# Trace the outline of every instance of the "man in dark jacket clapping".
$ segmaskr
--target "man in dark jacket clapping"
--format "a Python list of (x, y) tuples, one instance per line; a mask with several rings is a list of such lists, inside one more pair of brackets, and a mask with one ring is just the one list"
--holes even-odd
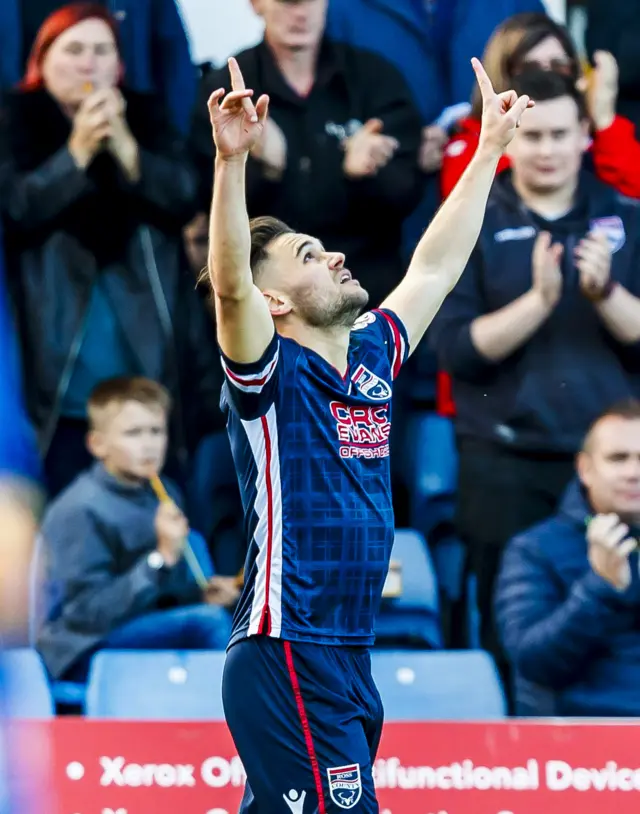
[[(638, 574), (637, 538), (640, 531), (640, 401), (629, 400), (615, 405), (596, 421), (588, 433), (577, 463), (579, 479), (570, 487), (557, 515), (514, 538), (505, 553), (496, 599), (497, 615), (506, 650), (515, 668), (519, 713), (538, 715), (637, 717), (640, 713), (640, 578)], [(540, 687), (552, 692), (555, 702), (552, 709), (531, 706), (531, 698), (541, 698)], [(526, 681), (537, 685), (536, 692), (521, 693)]]
[[(401, 258), (401, 230), (404, 219), (420, 201), (424, 180), (417, 162), (422, 123), (408, 87), (395, 67), (375, 54), (328, 40), (324, 35), (327, 0), (308, 0), (303, 3), (283, 3), (278, 0), (254, 0), (254, 7), (265, 19), (265, 39), (257, 46), (238, 54), (237, 60), (248, 87), (270, 96), (270, 112), (262, 139), (250, 156), (247, 177), (247, 203), (250, 217), (271, 215), (288, 223), (299, 232), (317, 235), (328, 251), (337, 246), (346, 254), (348, 266), (369, 292), (371, 305), (377, 306), (405, 273)], [(204, 76), (194, 122), (192, 144), (201, 182), (200, 207), (208, 211), (213, 167), (213, 146), (206, 101), (215, 89), (228, 86), (227, 67)]]

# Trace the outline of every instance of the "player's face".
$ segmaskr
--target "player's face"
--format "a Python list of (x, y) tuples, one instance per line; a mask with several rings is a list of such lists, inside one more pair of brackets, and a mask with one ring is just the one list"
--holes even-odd
[(620, 417), (612, 416), (602, 420), (593, 430), (585, 451), (581, 453), (578, 459), (578, 469), (580, 477), (588, 492), (592, 506), (598, 512), (619, 514), (622, 518), (638, 521), (640, 517), (640, 420), (628, 420)]
[(327, 0), (252, 0), (254, 8), (263, 18), (265, 22), (265, 34), (268, 41), (274, 47), (297, 51), (301, 51), (317, 47), (324, 33), (327, 5)]
[(538, 103), (525, 116), (508, 150), (512, 165), (514, 180), (522, 187), (537, 194), (554, 193), (575, 182), (581, 167), (583, 155), (588, 146), (588, 136), (586, 124), (580, 121), (577, 106), (569, 96)]
[(327, 328), (341, 326), (350, 327), (368, 301), (368, 294), (353, 277), (345, 266), (345, 257), (342, 253), (326, 251), (318, 240), (302, 234), (286, 234), (277, 238), (269, 248), (269, 256), (265, 290), (270, 289), (282, 295), (283, 299), (290, 304), (290, 312), (295, 314), (310, 326)]

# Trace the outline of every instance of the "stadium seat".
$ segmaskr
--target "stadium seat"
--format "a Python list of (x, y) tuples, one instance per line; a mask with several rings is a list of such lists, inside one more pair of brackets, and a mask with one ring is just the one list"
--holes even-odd
[(6, 711), (9, 717), (29, 719), (46, 719), (52, 717), (54, 713), (53, 701), (45, 668), (37, 652), (29, 647), (20, 649), (6, 650), (2, 656), (2, 671), (7, 689), (7, 704)]
[(177, 651), (129, 651), (100, 651), (92, 660), (88, 682), (85, 713), (90, 718), (134, 720), (222, 720), (223, 716), (221, 691), (222, 673), (225, 656), (223, 652)]
[(489, 655), (483, 651), (454, 651), (432, 652), (399, 651), (395, 652), (374, 651), (372, 655), (373, 674), (382, 697), (387, 720), (395, 721), (412, 720), (487, 720), (504, 718), (506, 714), (506, 702), (496, 667)]
[(390, 645), (398, 647), (415, 645), (437, 649), (443, 646), (439, 606), (438, 588), (434, 569), (426, 542), (420, 534), (413, 530), (397, 530), (391, 557), (392, 561), (398, 561), (401, 566), (402, 590), (401, 596), (383, 601), (376, 623), (376, 642), (378, 646)]
[(409, 461), (412, 470), (411, 485), (411, 518), (412, 526), (418, 529), (428, 538), (431, 530), (441, 523), (452, 520), (453, 514), (453, 499), (455, 495), (457, 483), (457, 456), (453, 423), (448, 419), (433, 413), (427, 413), (414, 416), (409, 436), (411, 445)]

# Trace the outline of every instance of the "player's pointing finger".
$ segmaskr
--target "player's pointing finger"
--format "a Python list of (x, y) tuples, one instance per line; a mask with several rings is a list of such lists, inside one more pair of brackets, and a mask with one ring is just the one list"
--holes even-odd
[(228, 61), (228, 65), (230, 73), (232, 88), (235, 91), (240, 91), (245, 89), (245, 84), (243, 76), (237, 61), (233, 56)]
[(496, 95), (491, 81), (482, 64), (478, 59), (474, 57), (471, 62), (483, 99)]

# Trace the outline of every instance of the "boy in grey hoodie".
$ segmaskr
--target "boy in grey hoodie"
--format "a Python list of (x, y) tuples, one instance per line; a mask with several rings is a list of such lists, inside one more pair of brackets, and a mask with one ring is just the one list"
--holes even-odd
[(47, 563), (46, 588), (48, 593), (46, 617), (38, 639), (39, 650), (53, 678), (85, 680), (91, 656), (99, 649), (224, 649), (229, 639), (231, 618), (229, 610), (239, 595), (233, 578), (212, 577), (203, 593), (191, 574), (182, 555), (185, 540), (190, 533), (187, 521), (180, 508), (182, 500), (174, 484), (165, 483), (173, 502), (160, 503), (150, 485), (150, 478), (161, 471), (165, 459), (170, 398), (163, 386), (141, 377), (123, 377), (102, 382), (94, 391), (88, 403), (89, 431), (87, 442), (96, 464), (81, 475), (49, 506), (42, 527)]

